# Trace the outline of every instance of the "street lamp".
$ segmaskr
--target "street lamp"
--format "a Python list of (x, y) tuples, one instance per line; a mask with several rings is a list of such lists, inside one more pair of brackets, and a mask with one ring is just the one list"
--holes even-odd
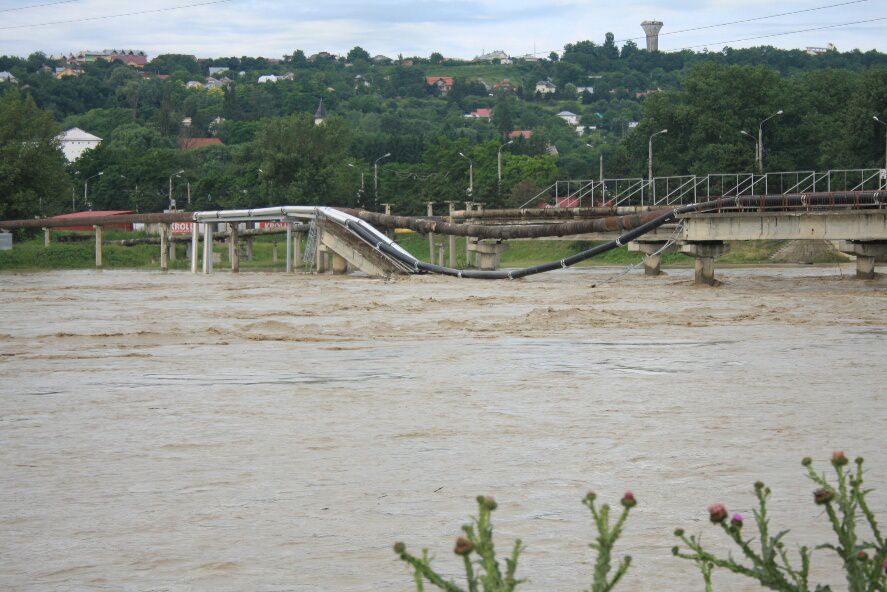
[(376, 159), (374, 163), (374, 196), (375, 206), (378, 207), (378, 169), (380, 161), (391, 156), (390, 152)]
[(653, 176), (653, 152), (652, 148), (653, 138), (661, 134), (665, 134), (669, 131), (667, 129), (663, 129), (657, 132), (656, 132), (649, 137), (648, 148), (648, 181), (652, 184)]
[[(885, 131), (885, 175), (887, 175), (887, 131)], [(887, 128), (887, 123), (879, 119), (878, 116), (873, 116), (874, 120)]]
[(173, 203), (173, 188), (172, 181), (173, 177), (178, 177), (186, 171), (180, 170), (169, 177), (169, 200), (170, 204), (169, 205), (170, 209), (172, 209)]
[[(602, 149), (599, 158), (599, 182), (603, 183), (603, 152)], [(586, 146), (591, 149), (594, 148), (592, 144), (586, 142)]]
[(758, 146), (757, 141), (757, 140), (754, 136), (745, 130), (740, 130), (740, 134), (746, 137), (755, 143), (755, 159), (757, 165)]
[[(361, 179), (360, 188), (358, 192), (358, 206), (364, 207), (362, 202), (365, 191), (365, 171), (361, 169), (360, 176)], [(354, 169), (358, 168), (352, 163), (348, 163), (347, 166)]]
[(764, 123), (775, 117), (783, 114), (783, 110), (780, 110), (760, 122), (757, 146), (757, 160), (759, 172), (763, 172), (763, 154), (764, 150), (763, 145), (763, 137), (762, 132)]
[(502, 178), (502, 149), (509, 145), (513, 144), (515, 140), (511, 140), (506, 143), (500, 146), (498, 150), (497, 157), (498, 184), (501, 184)]
[(463, 153), (459, 151), (459, 155), (469, 161), (469, 182), (468, 195), (470, 198), (473, 194), (473, 161)]
[[(88, 200), (88, 181), (93, 178), (103, 175), (104, 171), (98, 173), (87, 178), (84, 182), (84, 205), (89, 207)], [(91, 211), (91, 206), (90, 209)]]

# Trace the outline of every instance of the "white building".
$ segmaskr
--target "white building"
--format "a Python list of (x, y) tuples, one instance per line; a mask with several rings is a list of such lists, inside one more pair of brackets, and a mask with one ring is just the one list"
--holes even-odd
[(578, 125), (579, 119), (578, 115), (569, 111), (561, 111), (556, 115), (568, 123), (569, 125), (574, 126)]
[(549, 80), (545, 80), (537, 82), (535, 88), (535, 92), (545, 95), (546, 94), (552, 94), (556, 92), (558, 88)]
[(70, 162), (77, 160), (85, 151), (95, 148), (101, 143), (102, 139), (83, 130), (75, 127), (68, 130), (57, 136), (58, 141), (66, 160)]
[(271, 82), (275, 83), (282, 80), (286, 80), (290, 81), (294, 80), (295, 76), (292, 72), (290, 72), (283, 75), (266, 74), (259, 77), (257, 82), (261, 84)]
[(224, 73), (229, 71), (230, 67), (214, 67), (212, 66), (208, 68), (208, 75), (211, 77), (215, 77), (220, 74), (224, 74)]
[(491, 62), (498, 59), (502, 63), (511, 63), (509, 56), (505, 52), (501, 50), (491, 52), (480, 55), (475, 58), (475, 61), (484, 61)]
[(577, 86), (577, 94), (581, 95), (583, 92), (587, 92), (588, 94), (593, 95), (594, 93), (594, 87), (592, 86)]
[(0, 82), (5, 82), (16, 83), (17, 79), (8, 71), (0, 71)]

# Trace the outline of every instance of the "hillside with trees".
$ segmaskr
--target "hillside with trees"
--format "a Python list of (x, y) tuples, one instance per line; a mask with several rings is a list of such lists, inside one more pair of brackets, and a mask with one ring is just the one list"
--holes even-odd
[[(53, 214), (76, 208), (160, 211), (169, 204), (169, 177), (184, 170), (174, 181), (174, 196), (180, 208), (223, 208), (288, 203), (375, 207), (376, 202), (391, 202), (400, 213), (423, 213), (425, 201), (467, 200), (470, 167), (473, 171), (473, 199), (491, 205), (519, 205), (557, 179), (597, 177), (599, 155), (603, 154), (606, 176), (645, 176), (648, 134), (667, 127), (670, 132), (657, 140), (656, 174), (672, 174), (750, 171), (754, 166), (754, 146), (739, 130), (756, 130), (761, 119), (782, 108), (784, 115), (766, 130), (768, 170), (817, 170), (884, 166), (884, 129), (871, 119), (874, 114), (887, 122), (887, 54), (830, 51), (822, 55), (765, 47), (705, 52), (649, 53), (629, 41), (619, 47), (609, 33), (601, 44), (581, 40), (544, 59), (519, 59), (484, 63), (449, 60), (437, 52), (428, 57), (383, 59), (357, 46), (341, 58), (323, 53), (308, 57), (299, 49), (279, 60), (244, 57), (199, 60), (187, 55), (158, 55), (142, 69), (102, 60), (72, 67), (71, 75), (55, 76), (66, 65), (37, 52), (26, 58), (0, 56), (0, 71), (9, 71), (17, 81), (0, 83), (0, 216), (6, 218)], [(67, 165), (52, 142), (56, 133), (76, 126), (102, 138), (100, 146)], [(214, 138), (202, 148), (182, 149), (194, 138)], [(313, 117), (322, 98), (327, 116), (320, 126)], [(502, 149), (502, 179), (499, 183), (497, 155), (510, 138), (514, 142)], [(564, 110), (576, 115), (575, 126), (556, 115)], [(82, 197), (84, 180), (101, 173), (90, 181), (86, 203)], [(549, 81), (552, 91), (537, 92), (537, 82)], [(374, 181), (375, 162), (379, 161), (378, 193)], [(490, 109), (491, 117), (466, 117)]]

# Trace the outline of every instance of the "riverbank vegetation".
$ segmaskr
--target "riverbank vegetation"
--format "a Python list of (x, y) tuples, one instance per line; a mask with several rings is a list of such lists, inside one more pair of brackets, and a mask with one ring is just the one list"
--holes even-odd
[[(95, 246), (93, 233), (60, 232), (54, 233), (49, 247), (44, 246), (42, 234), (15, 242), (12, 250), (0, 252), (0, 271), (33, 271), (63, 269), (89, 269), (95, 267)], [(510, 268), (519, 268), (562, 259), (599, 244), (592, 241), (539, 240), (509, 241), (509, 250), (502, 254), (502, 266)], [(118, 241), (134, 238), (149, 238), (148, 234), (106, 230), (104, 234), (103, 257), (103, 268), (158, 269), (160, 256), (158, 244), (120, 245)], [(240, 269), (246, 271), (283, 271), (285, 264), (284, 235), (267, 235), (253, 238), (253, 259), (240, 258)], [(772, 264), (771, 257), (784, 245), (785, 241), (744, 241), (731, 243), (731, 251), (717, 261), (719, 265), (760, 265)], [(577, 267), (602, 266), (626, 266), (640, 264), (643, 256), (621, 247), (581, 263)], [(429, 261), (429, 246), (427, 236), (414, 233), (398, 234), (398, 243), (419, 259)], [(664, 267), (692, 267), (693, 259), (677, 253), (666, 253), (661, 260)], [(190, 270), (190, 261), (185, 258), (186, 242), (177, 242), (177, 259), (169, 261), (170, 269)], [(214, 251), (220, 259), (217, 268), (223, 271), (228, 264), (228, 243), (216, 242)], [(456, 237), (457, 267), (465, 267), (465, 238)], [(838, 263), (846, 261), (845, 257), (836, 252), (822, 256), (814, 263)], [(436, 244), (448, 245), (447, 237), (435, 236)], [(273, 258), (277, 242), (277, 261)], [(449, 258), (446, 254), (444, 264), (449, 265)]]
[[(708, 506), (708, 519), (737, 549), (737, 555), (720, 556), (703, 546), (701, 536), (678, 528), (673, 532), (681, 544), (672, 548), (673, 556), (694, 563), (701, 573), (706, 592), (714, 591), (717, 571), (728, 571), (756, 582), (763, 588), (785, 592), (829, 592), (830, 586), (809, 581), (815, 554), (833, 553), (839, 556), (849, 592), (883, 592), (887, 587), (887, 542), (866, 499), (871, 490), (864, 487), (863, 458), (855, 459), (855, 470), (843, 452), (835, 452), (830, 460), (836, 476), (830, 481), (825, 473), (814, 470), (810, 457), (801, 462), (817, 488), (813, 493), (813, 503), (822, 510), (835, 539), (814, 547), (800, 546), (793, 560), (786, 540), (790, 530), (772, 530), (767, 503), (771, 491), (763, 482), (755, 482), (754, 489), (757, 505), (749, 518), (735, 511), (731, 516), (723, 502)], [(462, 527), (463, 534), (456, 539), (454, 550), (464, 567), (464, 584), (445, 577), (431, 566), (429, 550), (424, 548), (419, 556), (411, 553), (403, 542), (394, 543), (394, 551), (411, 569), (416, 590), (422, 592), (427, 584), (448, 592), (512, 592), (525, 580), (517, 576), (518, 561), (525, 548), (521, 540), (515, 541), (510, 554), (502, 564), (496, 556), (491, 515), (498, 505), (491, 497), (478, 496), (478, 517)], [(596, 553), (594, 568), (590, 576), (590, 592), (610, 592), (623, 580), (631, 564), (630, 555), (619, 559), (613, 556), (614, 547), (626, 528), (631, 509), (639, 502), (629, 490), (621, 499), (618, 519), (612, 520), (609, 505), (596, 506), (596, 494), (590, 491), (581, 502), (590, 509), (597, 538), (589, 545)]]

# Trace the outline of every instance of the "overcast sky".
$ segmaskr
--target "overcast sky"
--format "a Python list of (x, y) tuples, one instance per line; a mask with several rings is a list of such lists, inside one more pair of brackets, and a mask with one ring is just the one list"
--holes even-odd
[(591, 1), (585, 0), (236, 0), (148, 14), (38, 26), (32, 25), (176, 7), (208, 0), (156, 0), (137, 2), (114, 0), (0, 0), (0, 54), (27, 55), (35, 51), (57, 54), (87, 49), (142, 49), (152, 56), (162, 53), (188, 53), (199, 57), (248, 56), (279, 57), (301, 48), (308, 54), (322, 50), (343, 53), (357, 44), (374, 54), (427, 56), (434, 50), (450, 57), (470, 58), (485, 51), (501, 49), (512, 55), (563, 49), (564, 44), (586, 39), (600, 41), (609, 30), (620, 40), (643, 36), (639, 22), (653, 18), (664, 22), (659, 49), (665, 51), (703, 44), (716, 51), (724, 46), (743, 47), (765, 44), (791, 49), (833, 43), (842, 51), (853, 49), (887, 51), (887, 20), (748, 41), (736, 40), (887, 16), (885, 0), (868, 0), (800, 14), (669, 35), (673, 31), (837, 4), (842, 0), (656, 0)]

